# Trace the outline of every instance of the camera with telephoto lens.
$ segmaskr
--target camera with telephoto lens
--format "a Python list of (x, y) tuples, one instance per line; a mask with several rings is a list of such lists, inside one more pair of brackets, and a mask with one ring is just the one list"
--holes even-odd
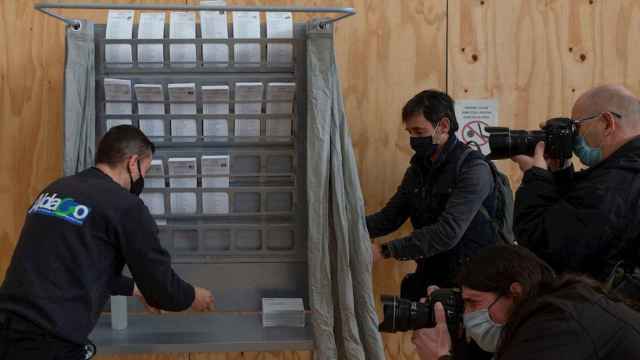
[(546, 122), (546, 125), (540, 130), (514, 130), (504, 127), (486, 127), (485, 131), (489, 133), (489, 144), (491, 152), (488, 157), (493, 160), (510, 158), (516, 155), (527, 155), (532, 156), (538, 142), (545, 141), (545, 156), (552, 159), (557, 159), (562, 162), (571, 158), (573, 150), (575, 138), (577, 135), (577, 129), (574, 121), (568, 118), (552, 118)]
[(450, 288), (448, 289), (438, 289), (432, 292), (425, 303), (415, 302), (395, 296), (387, 295), (382, 295), (381, 297), (383, 308), (383, 321), (379, 326), (379, 331), (384, 332), (394, 333), (399, 331), (402, 332), (424, 328), (431, 328), (436, 326), (436, 320), (435, 316), (434, 305), (438, 302), (442, 303), (444, 310), (449, 332), (454, 339), (460, 328), (464, 311), (464, 304), (462, 298), (461, 290), (457, 288)]

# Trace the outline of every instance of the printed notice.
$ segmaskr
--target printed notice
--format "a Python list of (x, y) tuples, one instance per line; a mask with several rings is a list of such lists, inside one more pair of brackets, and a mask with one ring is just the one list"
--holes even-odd
[[(170, 188), (195, 188), (197, 185), (197, 177), (196, 158), (169, 158), (168, 163), (170, 181)], [(175, 214), (191, 214), (195, 213), (197, 209), (196, 192), (174, 192), (172, 191), (170, 195), (171, 208), (171, 212)]]
[(455, 102), (455, 111), (457, 120), (459, 125), (459, 129), (457, 133), (458, 138), (473, 148), (481, 150), (484, 155), (488, 155), (490, 151), (489, 144), (489, 136), (484, 129), (488, 126), (497, 126), (498, 122), (498, 103), (496, 99), (489, 99), (485, 100), (460, 100)]
[[(200, 14), (202, 34), (202, 39), (228, 39), (229, 36), (228, 31), (227, 14), (223, 11), (201, 11)], [(205, 64), (212, 64), (216, 66), (227, 66), (229, 59), (229, 48), (228, 44), (203, 44), (203, 60)], [(209, 1), (201, 1), (199, 5), (208, 6), (226, 6), (225, 0), (211, 0)]]
[[(124, 10), (120, 11), (116, 10), (110, 10), (108, 14), (106, 33), (106, 39), (113, 40), (128, 40), (132, 39), (134, 12), (133, 10)], [(132, 63), (132, 49), (130, 44), (105, 44), (105, 61), (113, 66), (124, 67), (130, 67)]]
[[(161, 84), (135, 84), (135, 92), (138, 103), (138, 111), (139, 115), (164, 115), (165, 113), (164, 97), (163, 88)], [(164, 137), (165, 135), (164, 119), (140, 118), (139, 123), (140, 128), (148, 137)]]
[[(195, 83), (188, 83), (184, 84), (169, 84), (168, 87), (170, 104), (170, 110), (172, 115), (191, 115), (196, 114), (196, 106)], [(172, 118), (171, 123), (171, 134), (173, 142), (192, 142), (196, 141), (197, 131), (197, 123), (195, 119), (176, 119)]]
[[(260, 39), (260, 12), (233, 12), (233, 31), (235, 39)], [(234, 51), (236, 66), (259, 66), (261, 61), (261, 48), (259, 43), (243, 43), (241, 44), (235, 44)]]
[[(140, 21), (138, 29), (138, 39), (163, 39), (164, 35), (165, 17), (165, 13), (141, 13), (140, 17)], [(148, 44), (138, 44), (138, 62), (145, 65), (161, 66), (164, 61), (163, 48), (162, 43), (154, 44)]]
[[(170, 37), (172, 39), (195, 39), (196, 32), (195, 17), (195, 13), (191, 12), (171, 12)], [(195, 44), (170, 44), (170, 59), (172, 63), (185, 67), (194, 67), (196, 62), (196, 49)]]

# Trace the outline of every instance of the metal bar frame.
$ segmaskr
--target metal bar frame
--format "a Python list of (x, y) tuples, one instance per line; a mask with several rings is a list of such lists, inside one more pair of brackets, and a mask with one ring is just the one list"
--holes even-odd
[(320, 7), (316, 8), (306, 7), (279, 7), (257, 6), (209, 6), (187, 5), (136, 4), (106, 4), (84, 3), (39, 3), (34, 5), (34, 9), (62, 21), (67, 24), (77, 29), (80, 25), (80, 20), (67, 18), (53, 12), (52, 9), (96, 10), (153, 10), (176, 11), (249, 11), (272, 12), (314, 13), (330, 13), (341, 14), (337, 16), (326, 20), (319, 21), (320, 28), (356, 14), (355, 9), (351, 8), (327, 7)]

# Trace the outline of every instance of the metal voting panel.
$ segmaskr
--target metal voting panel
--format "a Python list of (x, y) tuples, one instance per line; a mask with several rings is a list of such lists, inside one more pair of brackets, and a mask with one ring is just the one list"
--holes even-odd
[[(163, 246), (170, 251), (177, 272), (187, 280), (213, 290), (219, 310), (260, 310), (260, 298), (264, 296), (287, 296), (307, 298), (306, 251), (305, 139), (306, 131), (306, 24), (294, 24), (294, 37), (290, 39), (267, 39), (265, 25), (261, 25), (261, 39), (202, 39), (198, 23), (195, 39), (170, 39), (138, 40), (135, 25), (132, 40), (105, 40), (106, 25), (95, 25), (96, 62), (96, 142), (105, 133), (108, 127), (126, 123), (145, 129), (154, 125), (158, 136), (149, 136), (156, 146), (155, 161), (161, 161), (163, 173), (149, 174), (143, 196), (157, 221)], [(122, 79), (131, 81), (131, 100), (114, 101), (131, 104), (131, 114), (106, 114), (104, 79)], [(270, 83), (296, 83), (292, 113), (267, 114), (268, 105), (284, 101), (266, 100), (265, 92)], [(156, 115), (140, 114), (140, 104), (133, 89), (136, 84), (153, 84), (162, 86), (164, 114)], [(170, 101), (168, 85), (194, 83), (195, 114), (171, 115), (171, 105), (180, 103)], [(245, 102), (236, 100), (235, 88), (237, 83), (261, 83), (264, 91), (260, 101), (251, 101), (260, 111), (256, 114), (237, 114), (236, 110)], [(202, 87), (226, 85), (229, 89), (228, 114), (206, 114)], [(212, 175), (203, 171), (202, 158), (228, 155), (228, 184), (210, 183)], [(273, 42), (293, 44), (293, 63), (272, 65), (267, 62), (267, 45)], [(261, 49), (261, 63), (235, 63), (233, 47), (237, 43), (257, 43)], [(162, 44), (165, 62), (156, 64), (138, 63), (138, 45), (147, 43)], [(170, 63), (170, 45), (175, 44), (195, 44), (197, 59), (196, 63)], [(105, 45), (126, 44), (131, 45), (132, 63), (105, 63)], [(209, 43), (229, 45), (229, 60), (221, 63), (207, 63), (203, 61), (203, 46)], [(176, 158), (196, 159), (190, 176), (169, 174), (170, 160)], [(272, 136), (267, 131), (270, 121), (290, 122), (291, 133)], [(234, 136), (240, 121), (252, 121), (259, 132), (253, 136)], [(227, 136), (212, 136), (205, 131), (215, 121), (216, 125), (227, 129)], [(177, 136), (175, 120), (190, 125), (193, 133)], [(128, 304), (134, 311), (141, 306), (132, 301)], [(166, 24), (165, 35), (169, 32)]]

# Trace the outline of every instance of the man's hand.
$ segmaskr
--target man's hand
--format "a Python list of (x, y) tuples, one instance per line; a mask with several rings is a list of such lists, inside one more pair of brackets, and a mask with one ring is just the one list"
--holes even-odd
[(436, 360), (445, 355), (450, 354), (451, 346), (451, 339), (446, 321), (445, 312), (442, 304), (439, 302), (434, 305), (436, 324), (435, 328), (425, 328), (414, 331), (412, 341), (416, 347), (416, 350), (421, 360)]
[(194, 287), (195, 291), (195, 298), (191, 307), (193, 310), (200, 311), (209, 311), (213, 310), (214, 306), (214, 300), (213, 296), (209, 290), (198, 287)]
[(137, 285), (134, 284), (133, 296), (137, 298), (144, 306), (146, 310), (147, 311), (151, 313), (158, 314), (163, 314), (166, 312), (164, 311), (156, 308), (149, 305), (144, 297), (138, 288)]
[(545, 142), (539, 142), (536, 146), (533, 157), (525, 155), (517, 155), (511, 158), (512, 161), (516, 162), (519, 166), (522, 172), (526, 172), (533, 167), (537, 167), (548, 171), (548, 166), (544, 156)]
[(375, 263), (385, 259), (384, 258), (382, 254), (381, 246), (378, 244), (374, 242), (372, 242), (371, 246), (372, 258), (374, 263)]

